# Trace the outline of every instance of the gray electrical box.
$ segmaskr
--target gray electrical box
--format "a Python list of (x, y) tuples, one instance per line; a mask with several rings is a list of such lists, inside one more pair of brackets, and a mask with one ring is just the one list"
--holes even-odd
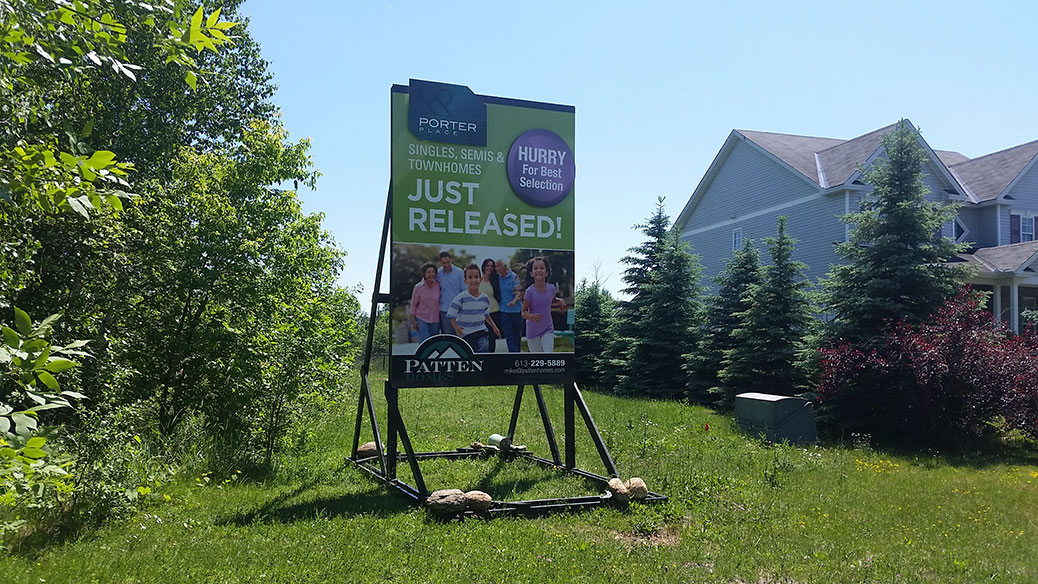
[(813, 405), (804, 398), (750, 392), (737, 395), (735, 401), (735, 413), (737, 425), (745, 431), (755, 435), (763, 434), (768, 441), (775, 442), (787, 441), (794, 444), (812, 443), (816, 441), (817, 435)]

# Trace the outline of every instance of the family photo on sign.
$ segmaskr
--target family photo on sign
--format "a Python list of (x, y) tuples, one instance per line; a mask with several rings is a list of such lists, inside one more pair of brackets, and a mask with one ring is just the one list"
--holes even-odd
[[(573, 283), (565, 281), (572, 273), (572, 252), (541, 253), (542, 250), (505, 250), (503, 254), (484, 258), (479, 264), (475, 263), (476, 255), (463, 250), (455, 256), (448, 250), (440, 251), (436, 263), (426, 261), (414, 272), (409, 297), (400, 304), (407, 314), (394, 314), (394, 354), (399, 354), (437, 334), (454, 335), (463, 338), (475, 353), (556, 352), (556, 334), (568, 336), (569, 342), (562, 350), (572, 350), (568, 310), (572, 303)], [(430, 246), (414, 245), (395, 248), (394, 268), (415, 263), (411, 252), (427, 252)], [(553, 268), (553, 260), (561, 269)]]

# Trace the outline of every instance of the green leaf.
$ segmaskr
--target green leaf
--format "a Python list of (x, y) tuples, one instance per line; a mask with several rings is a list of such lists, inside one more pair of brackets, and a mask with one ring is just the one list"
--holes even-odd
[(110, 165), (115, 158), (115, 153), (107, 150), (100, 150), (92, 153), (89, 159), (86, 160), (84, 164), (98, 170), (102, 169)]
[(31, 448), (27, 447), (22, 450), (22, 454), (27, 457), (35, 459), (40, 459), (46, 457), (46, 452), (39, 448)]
[(65, 152), (59, 152), (59, 157), (62, 162), (66, 167), (70, 168), (75, 168), (78, 164), (77, 158), (70, 154)]
[(89, 219), (89, 212), (80, 200), (79, 198), (68, 198), (67, 201), (72, 209), (84, 217)]
[(45, 370), (38, 370), (34, 373), (40, 381), (44, 383), (47, 387), (53, 390), (59, 390), (59, 385), (57, 381), (53, 376), (53, 375)]
[(56, 313), (45, 318), (34, 330), (33, 335), (38, 336), (45, 335), (51, 332), (53, 323), (54, 323), (62, 317), (61, 313)]
[(24, 335), (28, 335), (31, 334), (32, 328), (32, 322), (27, 313), (16, 307), (14, 307), (16, 328)]
[(25, 447), (34, 448), (41, 448), (46, 442), (46, 438), (41, 436), (37, 436), (28, 440)]
[(185, 82), (190, 86), (192, 90), (196, 89), (197, 80), (197, 76), (195, 72), (191, 71), (187, 71), (185, 74)]
[(116, 195), (108, 195), (105, 199), (111, 207), (118, 211), (123, 211), (124, 209), (122, 201), (120, 197)]
[(32, 353), (40, 350), (48, 346), (48, 341), (41, 339), (33, 339), (22, 344), (21, 348), (19, 349), (27, 353)]
[(0, 456), (7, 459), (14, 459), (18, 453), (15, 449), (8, 447), (0, 448)]
[(90, 136), (93, 130), (95, 124), (94, 120), (88, 120), (84, 126), (80, 133), (80, 138), (86, 138)]
[(59, 373), (74, 368), (77, 364), (76, 362), (62, 358), (52, 358), (46, 365), (46, 369), (52, 373)]
[(15, 433), (21, 436), (28, 436), (31, 432), (37, 428), (37, 422), (36, 418), (21, 412), (10, 414), (11, 421), (15, 424)]
[(47, 402), (46, 398), (34, 392), (30, 391), (26, 391), (26, 395), (32, 400), (41, 406)]
[(2, 327), (3, 340), (6, 345), (12, 347), (10, 348), (18, 349), (20, 344), (20, 338), (17, 332), (9, 327), (6, 326)]
[(201, 28), (202, 21), (203, 17), (203, 6), (199, 6), (191, 18), (190, 25), (191, 29), (197, 29)]
[(68, 396), (77, 399), (90, 399), (85, 395), (78, 392), (67, 390), (60, 393), (63, 395)]
[(208, 18), (206, 22), (206, 28), (212, 28), (218, 22), (220, 13), (222, 8), (217, 8)]

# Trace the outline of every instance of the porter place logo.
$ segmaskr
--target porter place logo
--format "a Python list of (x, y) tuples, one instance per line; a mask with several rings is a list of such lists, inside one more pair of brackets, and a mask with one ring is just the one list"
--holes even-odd
[(441, 334), (429, 338), (419, 346), (413, 358), (406, 358), (404, 372), (409, 380), (452, 379), (458, 374), (478, 374), (483, 372), (484, 361), (476, 358), (471, 346), (463, 339), (455, 336)]
[(466, 86), (416, 80), (412, 79), (409, 86), (408, 127), (414, 136), (423, 140), (479, 146), (486, 146), (486, 104)]

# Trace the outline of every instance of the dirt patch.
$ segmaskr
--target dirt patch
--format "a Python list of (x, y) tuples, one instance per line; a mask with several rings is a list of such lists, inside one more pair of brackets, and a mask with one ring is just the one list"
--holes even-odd
[(614, 532), (614, 539), (629, 548), (646, 545), (657, 547), (672, 547), (680, 544), (680, 538), (676, 530), (667, 528), (651, 534), (643, 534), (627, 532)]

